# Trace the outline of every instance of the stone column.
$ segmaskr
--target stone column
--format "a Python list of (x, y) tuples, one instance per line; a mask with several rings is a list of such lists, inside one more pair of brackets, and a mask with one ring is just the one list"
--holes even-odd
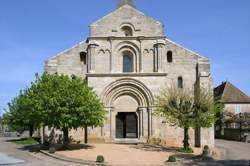
[(154, 71), (157, 72), (163, 72), (163, 61), (164, 47), (165, 43), (164, 40), (157, 40), (157, 42), (154, 46), (155, 52), (154, 50), (155, 57), (154, 55), (155, 60), (153, 61), (155, 61), (155, 65), (153, 66), (155, 66)]
[(154, 72), (158, 72), (158, 53), (157, 44), (155, 44), (154, 47)]
[(140, 128), (139, 133), (139, 139), (143, 139), (143, 109), (141, 108), (138, 109), (139, 113), (139, 127), (140, 125), (139, 130)]
[(145, 108), (142, 108), (143, 112), (143, 136), (146, 140), (148, 137), (148, 132), (149, 134), (148, 130), (148, 126), (149, 128), (148, 123), (149, 123), (148, 118), (149, 115), (148, 114), (147, 107), (143, 107)]
[(143, 72), (142, 65), (142, 57), (143, 59), (142, 50), (142, 41), (140, 37), (139, 36), (138, 41), (140, 42), (140, 46), (139, 50), (140, 48), (139, 53), (139, 71), (140, 73)]
[(110, 133), (111, 137), (111, 141), (112, 140), (116, 138), (116, 119), (117, 113), (118, 112), (114, 111), (114, 109), (111, 109), (111, 135)]
[(110, 65), (109, 68), (111, 74), (113, 71), (113, 67), (112, 63), (113, 59), (113, 44), (111, 36), (110, 38), (109, 36), (108, 40), (110, 44), (110, 51), (109, 64)]
[(148, 115), (148, 139), (150, 139), (152, 135), (152, 108), (148, 107), (147, 109)]
[(112, 116), (111, 118), (112, 109), (114, 108), (110, 107), (106, 107), (105, 109), (106, 113), (106, 121), (103, 129), (105, 134), (104, 133), (105, 137), (106, 138), (111, 139), (112, 137), (112, 127), (111, 129), (112, 125), (112, 120), (111, 122), (112, 118), (111, 120)]
[(98, 45), (96, 44), (89, 44), (88, 49), (88, 72), (90, 73), (94, 73), (95, 69), (95, 58), (96, 50), (95, 50)]

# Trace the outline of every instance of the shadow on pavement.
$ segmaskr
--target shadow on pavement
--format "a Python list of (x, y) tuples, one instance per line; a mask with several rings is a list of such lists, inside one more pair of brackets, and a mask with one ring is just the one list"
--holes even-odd
[(142, 150), (146, 151), (150, 151), (163, 152), (177, 152), (181, 149), (180, 148), (172, 147), (165, 147), (158, 145), (154, 145), (142, 144), (138, 144), (140, 145), (136, 145), (130, 146), (133, 148)]

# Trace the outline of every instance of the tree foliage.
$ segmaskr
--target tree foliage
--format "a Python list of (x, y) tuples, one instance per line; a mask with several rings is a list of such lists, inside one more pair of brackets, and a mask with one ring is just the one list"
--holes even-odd
[(50, 75), (45, 72), (41, 78), (37, 77), (36, 83), (40, 100), (40, 108), (38, 108), (43, 114), (43, 125), (51, 127), (62, 130), (64, 133), (64, 144), (67, 144), (68, 140), (67, 141), (68, 129), (76, 129), (80, 127), (96, 127), (102, 125), (104, 120), (104, 108), (102, 104), (96, 95), (91, 88), (89, 88), (86, 82), (80, 78), (75, 77), (71, 78), (67, 76), (63, 75)]
[(167, 87), (161, 91), (159, 95), (156, 98), (156, 102), (157, 106), (156, 114), (164, 117), (170, 125), (182, 128), (184, 129), (184, 136), (183, 145), (185, 150), (189, 150), (189, 146), (188, 139), (189, 139), (188, 132), (189, 128), (193, 127), (194, 128), (200, 128), (202, 127), (207, 128), (212, 126), (216, 120), (215, 115), (218, 110), (216, 104), (214, 103), (212, 93), (203, 89), (198, 90), (194, 91), (187, 89), (181, 89), (174, 86), (170, 86), (172, 87)]
[(29, 130), (30, 132), (30, 136), (32, 136), (34, 129), (35, 128), (39, 126), (39, 122), (37, 119), (37, 112), (35, 109), (30, 89), (25, 89), (18, 94), (18, 96), (11, 100), (12, 101), (8, 103), (8, 109), (9, 111), (4, 114), (3, 117), (3, 122), (8, 125), (10, 129), (20, 132), (24, 132), (22, 131)]
[(85, 80), (75, 77), (70, 78), (69, 76), (55, 74), (51, 75), (45, 73), (40, 77), (36, 74), (36, 80), (32, 83), (30, 87), (24, 91), (21, 91), (20, 94), (9, 103), (9, 110), (4, 116), (5, 122), (9, 124), (13, 123), (17, 126), (21, 126), (32, 125), (36, 127), (43, 126), (47, 126), (51, 128), (55, 128), (63, 131), (64, 137), (64, 144), (67, 145), (68, 143), (68, 131), (71, 129), (76, 129), (80, 127), (96, 127), (102, 125), (104, 120), (104, 108), (97, 96), (91, 88), (89, 88)]

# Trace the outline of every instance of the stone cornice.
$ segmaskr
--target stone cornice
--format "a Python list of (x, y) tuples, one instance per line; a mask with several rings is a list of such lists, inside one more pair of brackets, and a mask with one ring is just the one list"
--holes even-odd
[(94, 73), (87, 73), (86, 76), (89, 77), (162, 77), (167, 76), (167, 73), (106, 73), (102, 74)]
[(163, 36), (154, 36), (148, 37), (144, 36), (130, 37), (122, 37), (111, 36), (107, 37), (89, 37), (88, 36), (87, 41), (92, 40), (155, 40), (164, 39), (167, 37)]

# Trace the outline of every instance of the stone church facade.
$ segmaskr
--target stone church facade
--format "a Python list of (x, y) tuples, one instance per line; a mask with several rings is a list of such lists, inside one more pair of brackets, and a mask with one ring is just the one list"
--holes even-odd
[[(88, 130), (90, 139), (108, 142), (121, 142), (125, 141), (146, 142), (152, 140), (158, 140), (160, 144), (175, 145), (182, 145), (183, 135), (182, 129), (169, 126), (162, 118), (154, 116), (154, 99), (161, 89), (168, 85), (175, 84), (180, 88), (190, 88), (194, 89), (202, 86), (212, 90), (212, 81), (210, 73), (210, 64), (208, 59), (197, 54), (177, 44), (165, 37), (163, 24), (147, 16), (143, 13), (135, 8), (130, 1), (119, 1), (117, 9), (90, 25), (90, 33), (88, 38), (84, 41), (68, 49), (46, 61), (45, 66), (45, 70), (49, 73), (56, 73), (70, 75), (75, 75), (87, 80), (89, 86), (93, 88), (103, 103), (106, 109), (106, 121), (103, 127)], [(212, 127), (208, 129), (190, 130), (190, 142), (194, 145), (214, 145), (214, 131)], [(83, 138), (82, 129), (78, 131), (72, 131), (72, 137), (79, 139)]]

